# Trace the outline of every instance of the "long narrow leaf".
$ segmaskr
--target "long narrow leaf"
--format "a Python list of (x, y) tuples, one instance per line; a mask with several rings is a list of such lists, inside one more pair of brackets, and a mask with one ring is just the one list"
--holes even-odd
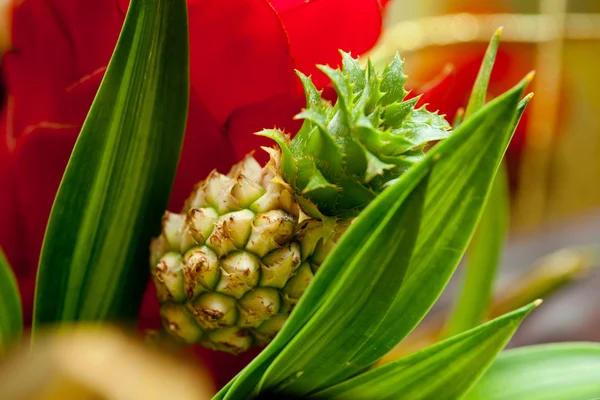
[(494, 34), (489, 44), (479, 71), (466, 109), (464, 115), (463, 120), (465, 120), (478, 111), (484, 106), (490, 79), (500, 41), (500, 37), (502, 32), (502, 28), (499, 28)]
[(1, 249), (0, 250), (0, 355), (6, 347), (18, 341), (22, 334), (23, 325), (22, 316), (22, 309), (20, 297), (15, 278), (9, 265)]
[(380, 329), (351, 361), (357, 368), (348, 368), (349, 377), (361, 366), (370, 365), (397, 345), (420, 321), (432, 306), (449, 280), (465, 251), (480, 216), (494, 176), (512, 135), (515, 122), (521, 113), (521, 96), (530, 79), (529, 75), (514, 88), (489, 104), (462, 124), (451, 137), (432, 150), (427, 156), (439, 157), (432, 170), (417, 244), (406, 277), (394, 303)]
[[(502, 163), (496, 176), (477, 229), (471, 241), (465, 280), (459, 295), (456, 306), (448, 320), (444, 333), (446, 337), (454, 335), (476, 326), (483, 321), (488, 310), (493, 290), (494, 281), (508, 225), (509, 214), (508, 181), (506, 168)], [(512, 128), (513, 134), (527, 105), (534, 94), (529, 94), (519, 103), (517, 117)]]
[[(493, 288), (493, 284), (508, 225), (509, 212), (508, 207), (508, 184), (504, 166), (501, 166), (494, 182), (480, 221), (470, 244), (469, 253), (462, 290), (458, 292), (457, 303), (449, 319), (445, 330), (446, 336), (452, 336), (478, 325), (483, 319), (487, 310)], [(470, 97), (467, 110), (464, 116), (466, 118), (483, 107), (498, 47), (502, 29), (498, 29), (492, 38), (486, 52)]]
[(500, 258), (508, 225), (508, 216), (509, 212), (507, 174), (505, 166), (501, 165), (495, 179), (487, 202), (479, 224), (471, 242), (469, 250), (466, 278), (458, 305), (450, 325), (449, 334), (453, 335), (474, 327), (484, 320), (489, 304), (493, 288), (493, 284)]
[(364, 399), (393, 400), (408, 399), (412, 400), (427, 399), (457, 399), (467, 391), (485, 371), (513, 334), (523, 319), (538, 303), (536, 302), (471, 330), (386, 365), (370, 371), (316, 394), (315, 398), (360, 400)]
[[(294, 393), (304, 393), (335, 379), (340, 367), (358, 351), (377, 329), (387, 313), (402, 282), (413, 251), (418, 231), (428, 181), (424, 178), (406, 198), (397, 202), (377, 228), (367, 239), (356, 256), (342, 268), (343, 274), (335, 284), (319, 309), (302, 329), (277, 357), (266, 372), (268, 379), (264, 384), (267, 388), (280, 384), (279, 390), (289, 390)], [(335, 263), (335, 257), (331, 257), (329, 262)]]
[(563, 343), (561, 344), (540, 345), (510, 350), (502, 353), (472, 390), (466, 396), (466, 400), (588, 400), (600, 398), (600, 344), (594, 343)]
[(147, 280), (148, 245), (152, 236), (158, 231), (162, 212), (166, 207), (179, 157), (186, 120), (189, 83), (187, 13), (185, 0), (133, 0), (116, 48), (101, 86), (74, 149), (54, 204), (44, 242), (38, 276), (33, 327), (59, 321), (129, 319), (136, 317)]
[(494, 281), (501, 254), (508, 225), (508, 192), (506, 170), (502, 164), (495, 179), (487, 202), (479, 224), (470, 244), (464, 282), (460, 291), (456, 308), (452, 313), (446, 329), (446, 336), (454, 335), (476, 326), (484, 320), (489, 306), (492, 294)]

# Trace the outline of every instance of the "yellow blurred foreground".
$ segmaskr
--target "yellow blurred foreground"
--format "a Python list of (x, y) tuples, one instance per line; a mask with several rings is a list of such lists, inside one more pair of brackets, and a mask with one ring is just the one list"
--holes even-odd
[(215, 389), (207, 371), (182, 359), (149, 348), (147, 344), (115, 328), (110, 327), (84, 326), (67, 330), (63, 329), (37, 337), (33, 346), (24, 345), (8, 354), (0, 362), (0, 399), (25, 400), (105, 399), (110, 400), (161, 400), (170, 399), (187, 400), (210, 399)]

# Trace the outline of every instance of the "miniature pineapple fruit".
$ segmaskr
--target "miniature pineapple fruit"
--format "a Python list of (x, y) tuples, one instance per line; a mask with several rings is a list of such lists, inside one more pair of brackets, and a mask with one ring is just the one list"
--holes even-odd
[(157, 288), (165, 330), (182, 341), (234, 353), (242, 352), (253, 346), (266, 344), (277, 334), (330, 251), (354, 218), (388, 185), (422, 157), (427, 143), (448, 137), (450, 127), (444, 118), (421, 107), (415, 108), (418, 98), (406, 100), (405, 81), (401, 59), (396, 56), (379, 75), (370, 63), (364, 69), (348, 54), (343, 53), (343, 67), (341, 72), (322, 65), (321, 70), (330, 78), (338, 96), (335, 106), (323, 99), (309, 78), (300, 74), (307, 100), (307, 108), (297, 116), (305, 121), (293, 140), (278, 130), (265, 130), (258, 134), (274, 139), (278, 146), (264, 149), (270, 153), (270, 161), (263, 167), (249, 154), (226, 175), (214, 171), (203, 181), (197, 184), (181, 213), (165, 213), (161, 235), (151, 244), (151, 274)]

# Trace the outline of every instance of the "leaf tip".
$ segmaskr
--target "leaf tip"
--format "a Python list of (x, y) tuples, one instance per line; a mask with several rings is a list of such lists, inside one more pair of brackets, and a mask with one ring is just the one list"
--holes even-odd
[(534, 79), (536, 72), (537, 71), (533, 70), (526, 75), (523, 81), (527, 83), (525, 84), (528, 84)]
[(533, 79), (535, 75), (535, 71), (530, 71), (512, 90), (511, 88), (510, 92), (514, 91), (522, 93), (518, 96), (520, 97), (531, 82)]
[(536, 308), (540, 306), (543, 302), (543, 300), (542, 299), (538, 299), (533, 302), (533, 306)]
[(534, 96), (534, 94), (535, 93), (531, 92), (524, 97), (521, 102), (525, 106), (529, 103)]
[(496, 38), (500, 38), (500, 37), (503, 32), (504, 28), (505, 27), (502, 26), (498, 27), (494, 34), (495, 39)]

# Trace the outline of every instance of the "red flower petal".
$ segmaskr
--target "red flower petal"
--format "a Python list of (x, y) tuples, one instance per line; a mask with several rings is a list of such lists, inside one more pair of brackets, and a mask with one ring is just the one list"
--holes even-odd
[(138, 323), (138, 328), (141, 332), (147, 329), (161, 329), (160, 307), (155, 286), (153, 282), (149, 281), (143, 298)]
[[(71, 60), (73, 56), (72, 52), (49, 3), (31, 0), (26, 2), (14, 12), (14, 19), (13, 44), (18, 51), (11, 51), (6, 54), (3, 60), (4, 83), (6, 87), (6, 91), (14, 97), (14, 105), (11, 130), (11, 134), (17, 139), (29, 125), (45, 120), (50, 120), (58, 108), (59, 102), (56, 95), (75, 74), (72, 62), (61, 65), (60, 60)], [(43, 29), (30, 29), (30, 26), (43, 26)]]
[[(70, 67), (74, 69), (74, 74), (68, 83), (74, 82), (80, 78), (92, 73), (108, 63), (115, 47), (124, 19), (124, 15), (120, 9), (117, 0), (87, 0), (83, 1), (63, 0), (46, 1), (46, 3), (51, 4), (53, 14), (57, 16), (57, 21), (60, 28), (64, 33), (64, 42), (66, 42), (74, 55)], [(64, 67), (64, 60), (59, 64)], [(31, 2), (35, 0), (27, 0)]]
[[(73, 123), (72, 117), (79, 121), (85, 117), (64, 108), (63, 97), (67, 95), (65, 89), (83, 76), (93, 72), (107, 63), (113, 50), (123, 20), (123, 16), (116, 1), (96, 0), (87, 0), (83, 2), (75, 2), (71, 0), (27, 0), (15, 9), (13, 16), (13, 51), (8, 52), (3, 59), (3, 75), (6, 91), (14, 97), (14, 102), (12, 134), (17, 138), (30, 126), (46, 121), (61, 121), (61, 123)], [(66, 119), (56, 117), (63, 114)]]
[(194, 346), (192, 350), (197, 356), (203, 360), (208, 360), (212, 374), (213, 373), (217, 387), (220, 388), (224, 386), (232, 379), (258, 355), (262, 350), (262, 348), (252, 348), (245, 352), (238, 355), (234, 355), (227, 353), (214, 351), (198, 346)]
[[(14, 144), (14, 139), (5, 134), (0, 140), (0, 186), (1, 190), (0, 201), (0, 246), (11, 264), (11, 267), (16, 271), (20, 270), (24, 264), (25, 253), (21, 247), (22, 229), (19, 222), (20, 216), (17, 197), (16, 180), (13, 161), (10, 156), (10, 149)], [(0, 126), (6, 126), (6, 121), (7, 113), (3, 111)], [(13, 103), (9, 99), (8, 103)]]
[(407, 98), (410, 98), (420, 94), (422, 95), (417, 104), (417, 106), (428, 104), (427, 109), (431, 111), (440, 111), (443, 113), (450, 112), (453, 116), (458, 108), (462, 106), (461, 104), (449, 106), (446, 101), (455, 84), (456, 78), (456, 72), (454, 68), (451, 64), (448, 64), (434, 80), (419, 88), (415, 92), (411, 92)]
[[(50, 210), (73, 146), (79, 131), (78, 127), (54, 125), (44, 123), (30, 129), (19, 141), (14, 153), (15, 159), (19, 202), (23, 227), (26, 233), (25, 241), (27, 252), (27, 264), (34, 267), (37, 263), (37, 257), (41, 244)], [(31, 160), (37, 161), (33, 164)]]
[(236, 160), (232, 146), (221, 126), (193, 89), (190, 94), (190, 99), (186, 135), (169, 206), (170, 210), (179, 211), (185, 199), (190, 195), (194, 185), (207, 177), (211, 170), (216, 169), (222, 172), (227, 172)]
[(328, 83), (326, 78), (315, 66), (315, 62), (322, 64), (328, 64), (333, 67), (337, 66), (341, 60), (338, 48), (351, 53), (355, 56), (359, 55), (368, 50), (374, 45), (380, 34), (382, 22), (381, 6), (377, 0), (356, 0), (351, 2), (344, 0), (271, 0), (273, 7), (277, 9), (289, 38), (291, 54), (294, 59), (297, 69), (308, 75), (313, 74), (316, 86), (322, 86)]
[(19, 250), (24, 261), (15, 272), (18, 277), (23, 297), (23, 304), (25, 323), (30, 322), (37, 265), (42, 242), (53, 200), (78, 133), (80, 129), (67, 126), (59, 126), (51, 124), (41, 124), (29, 129), (20, 139), (13, 153), (15, 166), (16, 193), (18, 200), (18, 205), (11, 210), (20, 216), (19, 226), (22, 230), (22, 234), (17, 237), (17, 232), (13, 232), (20, 242)]
[(277, 128), (285, 130), (285, 132), (292, 135), (300, 128), (302, 121), (294, 120), (294, 116), (299, 113), (305, 104), (305, 98), (303, 93), (297, 92), (298, 93), (283, 96), (236, 111), (231, 117), (227, 126), (227, 135), (233, 146), (235, 151), (236, 159), (239, 160), (252, 151), (256, 150), (255, 157), (259, 162), (264, 163), (268, 160), (268, 154), (260, 149), (261, 146), (271, 147), (276, 143), (270, 139), (251, 134), (251, 132), (258, 132), (264, 129)]
[(294, 73), (294, 65), (289, 53), (289, 46), (285, 32), (276, 13), (266, 0), (231, 0), (225, 1), (203, 0), (189, 0), (191, 85), (204, 101), (220, 123), (224, 123), (228, 117), (234, 110), (266, 100), (296, 90), (299, 84)]
[(65, 91), (66, 95), (63, 100), (61, 110), (56, 113), (56, 119), (60, 121), (68, 121), (72, 124), (79, 126), (83, 125), (92, 103), (96, 95), (105, 72), (106, 68), (102, 67), (91, 74), (84, 77), (78, 82), (67, 87)]

